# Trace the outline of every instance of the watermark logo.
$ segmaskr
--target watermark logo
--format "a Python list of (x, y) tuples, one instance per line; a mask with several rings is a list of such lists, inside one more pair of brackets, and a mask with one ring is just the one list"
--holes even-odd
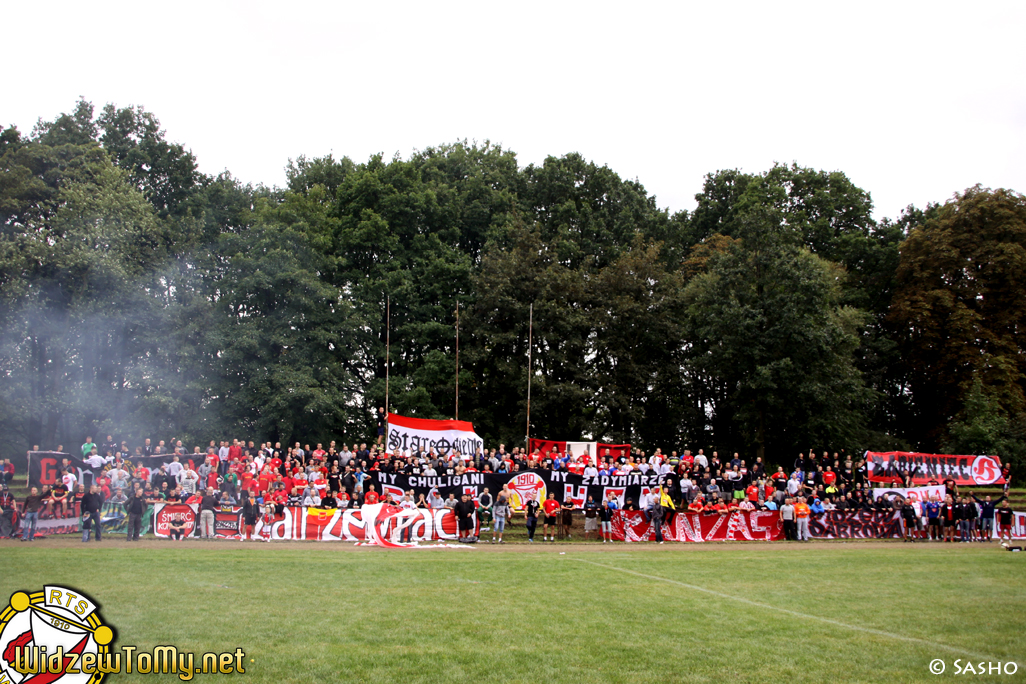
[[(1013, 661), (969, 661), (961, 659), (955, 659), (950, 669), (950, 673), (956, 675), (1015, 675), (1018, 670), (1018, 664)], [(949, 670), (946, 662), (941, 659), (934, 659), (929, 664), (929, 671), (935, 675), (943, 674)]]
[(143, 674), (176, 674), (181, 681), (189, 681), (197, 674), (217, 674), (245, 673), (244, 664), (245, 654), (240, 647), (231, 652), (194, 654), (169, 645), (157, 646), (150, 650), (124, 645), (114, 649), (115, 630), (103, 621), (95, 601), (80, 590), (58, 585), (46, 585), (41, 592), (18, 591), (11, 595), (8, 606), (0, 614), (0, 684), (99, 684), (110, 673)]
[(108, 672), (114, 630), (103, 623), (96, 603), (82, 592), (57, 585), (49, 585), (36, 593), (16, 592), (11, 596), (8, 607), (0, 614), (0, 684), (50, 684), (59, 681), (63, 684), (99, 684)]

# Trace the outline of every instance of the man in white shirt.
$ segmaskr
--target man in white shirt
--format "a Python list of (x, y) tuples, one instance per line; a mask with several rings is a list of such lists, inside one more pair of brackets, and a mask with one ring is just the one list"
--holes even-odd
[(175, 455), (171, 463), (167, 464), (167, 471), (169, 475), (177, 479), (178, 475), (182, 471), (183, 466), (179, 460), (179, 456)]
[(703, 468), (708, 468), (709, 464), (707, 457), (704, 454), (703, 449), (699, 449), (698, 453), (694, 457), (694, 465), (699, 466)]
[(196, 492), (197, 484), (199, 481), (199, 475), (193, 470), (186, 466), (178, 474), (176, 478), (177, 483), (181, 488), (184, 495), (192, 496)]
[(598, 471), (594, 464), (592, 460), (583, 471), (583, 476), (587, 478), (593, 478), (598, 477)]

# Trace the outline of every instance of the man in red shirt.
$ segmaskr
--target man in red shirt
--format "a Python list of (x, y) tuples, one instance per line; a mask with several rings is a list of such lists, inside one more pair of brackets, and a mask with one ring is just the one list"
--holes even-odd
[(836, 482), (836, 473), (832, 470), (832, 466), (827, 466), (826, 470), (822, 474), (823, 484), (828, 487)]
[(544, 514), (544, 523), (543, 532), (545, 541), (549, 541), (549, 526), (553, 527), (552, 541), (555, 541), (555, 527), (557, 523), (557, 516), (561, 506), (559, 502), (555, 500), (555, 494), (550, 492), (548, 497), (543, 504)]
[(753, 483), (746, 489), (746, 493), (747, 499), (753, 503), (758, 503), (759, 489), (757, 484)]
[(375, 490), (373, 484), (370, 484), (366, 493), (364, 497), (364, 504), (371, 505), (379, 503), (379, 495)]

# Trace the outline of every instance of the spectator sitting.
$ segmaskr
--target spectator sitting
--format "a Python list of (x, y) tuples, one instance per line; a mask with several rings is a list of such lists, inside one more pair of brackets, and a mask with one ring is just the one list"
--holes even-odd
[(128, 500), (121, 488), (116, 488), (113, 495), (110, 497), (109, 502), (117, 504), (124, 504)]

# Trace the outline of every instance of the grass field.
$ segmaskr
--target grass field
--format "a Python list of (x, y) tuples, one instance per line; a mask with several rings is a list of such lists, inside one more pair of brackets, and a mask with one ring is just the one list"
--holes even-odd
[[(472, 550), (385, 550), (338, 543), (141, 542), (107, 541), (86, 546), (69, 536), (28, 543), (0, 541), (0, 594), (41, 589), (44, 583), (63, 583), (87, 592), (101, 603), (104, 620), (119, 629), (118, 643), (148, 648), (168, 642), (195, 652), (245, 650), (247, 674), (215, 676), (254, 682), (778, 682), (782, 681), (893, 682), (941, 681), (953, 676), (954, 661), (1017, 661), (1020, 673), (999, 681), (1024, 681), (1026, 671), (1026, 554), (1007, 553), (993, 544), (951, 545), (890, 542), (736, 543), (693, 545), (479, 545)], [(178, 681), (175, 676), (118, 675), (112, 681)], [(948, 663), (945, 675), (931, 676), (927, 666), (937, 657)]]

